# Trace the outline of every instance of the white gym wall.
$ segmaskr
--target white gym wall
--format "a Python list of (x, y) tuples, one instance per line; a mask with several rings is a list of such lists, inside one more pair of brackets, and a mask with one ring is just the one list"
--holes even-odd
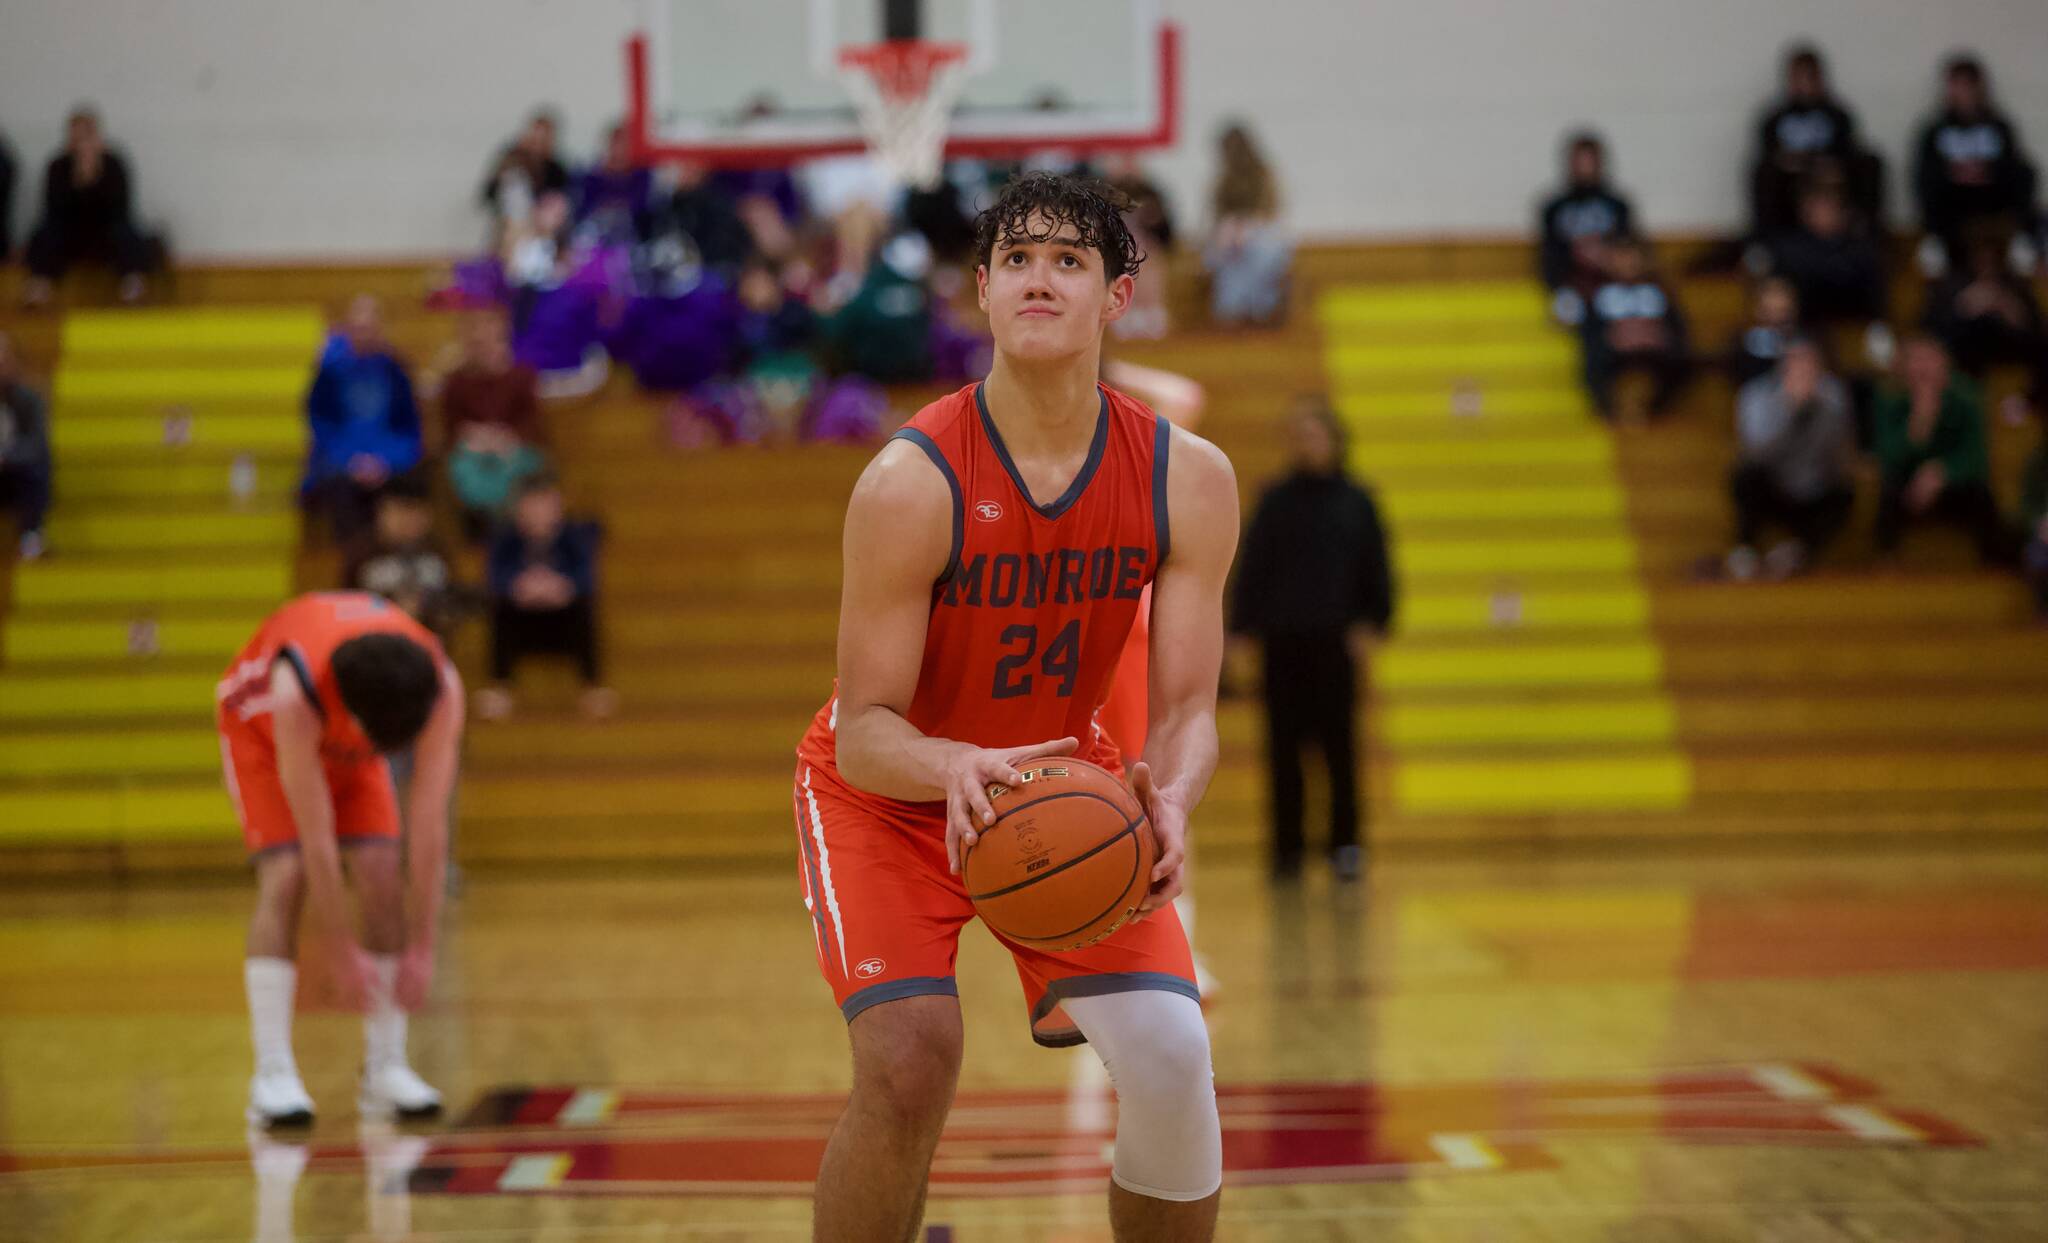
[[(1655, 231), (1730, 227), (1740, 218), (1739, 173), (1784, 43), (1810, 35), (1829, 53), (1838, 84), (1891, 164), (1897, 208), (1913, 125), (1933, 100), (1937, 61), (1956, 46), (1977, 49), (2037, 158), (2048, 159), (2048, 10), (2041, 0), (1435, 0), (1263, 0), (1170, 0), (1185, 30), (1187, 138), (1156, 163), (1186, 216), (1198, 220), (1211, 167), (1209, 135), (1223, 116), (1250, 119), (1280, 169), (1289, 217), (1308, 236), (1508, 235), (1526, 229), (1536, 189), (1553, 178), (1557, 137), (1565, 127), (1592, 122), (1610, 135), (1618, 177)], [(144, 215), (169, 225), (177, 251), (189, 258), (382, 258), (449, 254), (476, 245), (481, 226), (472, 201), (486, 158), (538, 101), (562, 110), (570, 152), (586, 157), (623, 102), (620, 44), (636, 20), (634, 0), (0, 0), (0, 125), (21, 166), (16, 192), (17, 234), (29, 225), (45, 162), (74, 100), (91, 99), (134, 159)]]

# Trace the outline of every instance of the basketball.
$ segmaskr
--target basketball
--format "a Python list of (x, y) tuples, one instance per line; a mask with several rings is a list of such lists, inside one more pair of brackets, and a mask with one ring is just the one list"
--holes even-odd
[(1045, 758), (1019, 765), (1024, 781), (1013, 787), (990, 787), (996, 821), (984, 830), (964, 860), (963, 879), (975, 908), (990, 928), (1019, 943), (1055, 952), (1083, 948), (1107, 937), (1134, 915), (1146, 892), (1158, 852), (1141, 802), (1119, 777), (1094, 764), (1071, 758)]

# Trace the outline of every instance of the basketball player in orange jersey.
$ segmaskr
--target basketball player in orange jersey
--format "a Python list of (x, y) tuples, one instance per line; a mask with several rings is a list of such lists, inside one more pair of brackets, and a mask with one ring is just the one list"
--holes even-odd
[(1088, 1042), (1103, 1059), (1120, 1101), (1109, 1215), (1119, 1241), (1211, 1239), (1221, 1183), (1221, 1145), (1209, 1053), (1188, 944), (1174, 912), (1190, 817), (1216, 765), (1215, 698), (1223, 648), (1223, 592), (1238, 530), (1236, 481), (1221, 452), (1096, 381), (1103, 329), (1129, 307), (1139, 255), (1107, 191), (1086, 179), (1039, 173), (1014, 180), (977, 222), (978, 286), (997, 346), (989, 377), (925, 408), (873, 459), (848, 503), (836, 690), (799, 745), (795, 796), (803, 885), (821, 967), (849, 1024), (855, 1087), (826, 1151), (817, 1182), (813, 1238), (839, 1243), (900, 1243), (920, 1223), (930, 1163), (952, 1099), (963, 1047), (954, 971), (959, 931), (974, 913), (959, 876), (960, 859), (993, 818), (986, 787), (1018, 782), (1021, 761), (1066, 753), (1117, 769), (1118, 746), (1094, 720), (1147, 585), (1153, 592), (1148, 744), (1130, 773), (1161, 850), (1140, 918), (1086, 949), (1053, 954), (1008, 942), (1023, 984), (1034, 1039), (1052, 1047)]
[[(379, 596), (333, 591), (302, 596), (272, 613), (242, 650), (217, 687), (217, 717), (227, 781), (257, 873), (257, 901), (248, 936), (245, 975), (256, 1065), (250, 1092), (248, 1120), (265, 1128), (310, 1125), (315, 1110), (297, 1071), (290, 1035), (296, 983), (296, 937), (302, 905), (309, 896), (322, 942), (339, 950), (336, 979), (344, 1003), (364, 1012), (366, 1050), (358, 1102), (363, 1115), (421, 1119), (439, 1113), (440, 1096), (410, 1068), (406, 1054), (406, 1011), (421, 1004), (431, 978), (433, 944), (443, 880), (449, 795), (456, 776), (464, 697), (459, 677), (431, 633)], [(399, 861), (400, 817), (386, 755), (410, 747), (416, 751), (406, 817), (409, 858)], [(345, 893), (343, 853), (359, 910), (352, 915)]]

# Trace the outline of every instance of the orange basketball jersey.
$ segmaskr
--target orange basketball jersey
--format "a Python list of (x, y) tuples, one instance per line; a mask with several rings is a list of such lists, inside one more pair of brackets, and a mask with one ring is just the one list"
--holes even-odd
[[(1079, 740), (1079, 756), (1118, 771), (1118, 747), (1096, 721), (1143, 597), (1170, 548), (1166, 487), (1171, 425), (1123, 393), (1099, 386), (1100, 411), (1086, 462), (1063, 495), (1035, 505), (1010, 459), (977, 383), (929, 405), (895, 435), (920, 449), (947, 479), (953, 494), (952, 556), (933, 588), (923, 663), (907, 719), (924, 734), (990, 747), (1026, 745), (1071, 735)], [(806, 762), (833, 776), (837, 693), (814, 718), (797, 751)]]
[(445, 671), (448, 662), (434, 634), (378, 595), (354, 592), (320, 592), (297, 597), (269, 616), (245, 645), (216, 688), (219, 729), (252, 738), (267, 750), (274, 748), (271, 687), (274, 671), (280, 664), (287, 666), (322, 719), (321, 756), (327, 768), (342, 768), (379, 758), (342, 701), (330, 659), (336, 648), (348, 640), (370, 633), (396, 633), (412, 640), (428, 651)]

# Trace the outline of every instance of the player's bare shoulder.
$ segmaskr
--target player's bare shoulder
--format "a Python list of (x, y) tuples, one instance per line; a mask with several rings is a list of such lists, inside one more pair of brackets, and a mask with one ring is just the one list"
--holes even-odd
[(1226, 454), (1212, 442), (1184, 428), (1172, 428), (1167, 473), (1168, 510), (1173, 531), (1172, 558), (1188, 555), (1220, 556), (1227, 565), (1237, 541), (1239, 497), (1235, 470)]
[(881, 561), (893, 566), (929, 568), (934, 579), (944, 571), (953, 550), (957, 503), (947, 476), (919, 445), (907, 439), (891, 439), (867, 465), (853, 489), (845, 518), (844, 549), (848, 566)]

